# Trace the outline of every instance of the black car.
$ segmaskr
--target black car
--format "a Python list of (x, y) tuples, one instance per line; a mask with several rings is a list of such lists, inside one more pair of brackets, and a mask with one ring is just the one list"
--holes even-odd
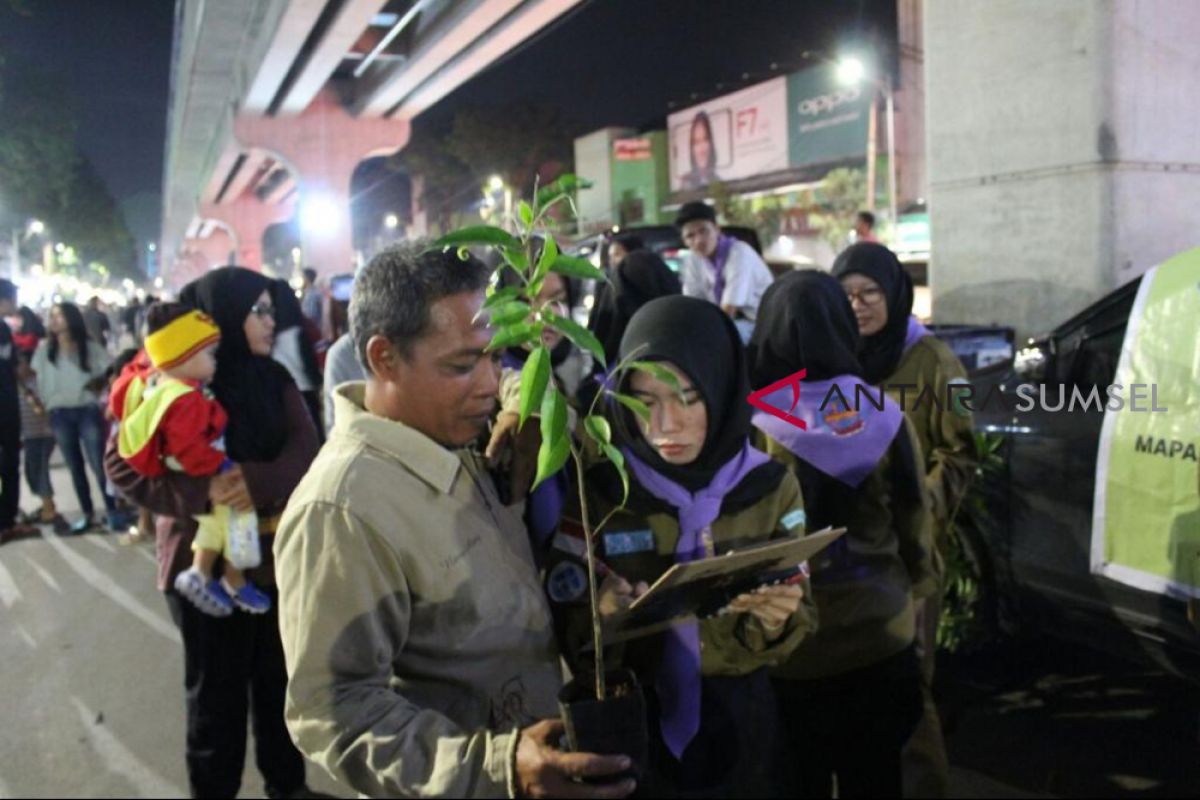
[[(1139, 278), (1098, 301), (1006, 360), (997, 358), (1004, 338), (1011, 342), (1012, 329), (951, 327), (934, 330), (966, 361), (976, 394), (975, 429), (1004, 436), (1002, 474), (987, 487), (991, 523), (971, 528), (966, 543), (982, 573), (990, 616), (1006, 627), (1030, 628), (1136, 659), (1150, 658), (1185, 675), (1200, 676), (1200, 633), (1188, 620), (1185, 602), (1133, 588), (1090, 571), (1096, 466), (1104, 414), (1080, 409), (1050, 413), (1037, 405), (1024, 412), (1015, 394), (1019, 385), (1064, 385), (1068, 392), (1078, 387), (1084, 393), (1113, 384), (1129, 317), (1140, 283)], [(971, 363), (982, 349), (991, 353), (990, 363)]]

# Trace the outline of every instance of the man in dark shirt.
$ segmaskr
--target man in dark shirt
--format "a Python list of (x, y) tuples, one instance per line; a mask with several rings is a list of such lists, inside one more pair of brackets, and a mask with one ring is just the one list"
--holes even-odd
[(38, 529), (29, 525), (18, 524), (21, 432), (16, 369), (17, 356), (11, 330), (4, 319), (16, 313), (17, 287), (10, 280), (0, 279), (0, 544), (19, 538), (38, 534)]

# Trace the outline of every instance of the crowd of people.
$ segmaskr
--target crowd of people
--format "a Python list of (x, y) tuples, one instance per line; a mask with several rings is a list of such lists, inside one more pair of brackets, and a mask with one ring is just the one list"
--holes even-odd
[[(635, 355), (662, 368), (611, 375), (557, 331), (544, 332), (555, 382), (572, 401), (572, 425), (607, 385), (639, 400), (647, 419), (616, 403), (598, 403), (628, 469), (629, 485), (603, 460), (589, 457), (530, 492), (538, 444), (535, 425), (518, 425), (525, 347), (487, 351), (494, 331), (482, 309), (492, 272), (482, 261), (411, 242), (383, 250), (355, 276), (348, 322), (319, 364), (313, 344), (321, 298), (240, 267), (217, 268), (150, 310), (136, 351), (113, 373), (109, 351), (75, 305), (53, 305), (43, 339), (32, 311), (9, 337), (28, 363), (12, 366), (12, 416), (22, 419), (29, 489), (43, 501), (34, 524), (58, 519), (45, 466), (55, 442), (67, 461), (84, 517), (63, 529), (80, 532), (95, 524), (85, 464), (101, 482), (110, 519), (126, 503), (153, 517), (161, 589), (184, 642), (188, 777), (193, 796), (236, 796), (251, 722), (258, 766), (273, 798), (304, 794), (306, 755), (349, 788), (368, 796), (925, 796), (945, 794), (947, 765), (930, 690), (942, 573), (939, 545), (974, 468), (970, 417), (960, 411), (889, 396), (879, 405), (824, 402), (835, 385), (843, 399), (880, 384), (930, 386), (966, 377), (952, 353), (912, 317), (912, 282), (893, 253), (871, 240), (849, 246), (829, 271), (795, 271), (775, 279), (753, 249), (722, 233), (711, 206), (686, 204), (676, 222), (690, 251), (679, 275), (632, 236), (612, 241), (609, 280), (598, 291), (588, 324), (611, 364)], [(785, 582), (739, 595), (717, 614), (607, 649), (606, 664), (632, 671), (645, 694), (649, 757), (636, 770), (628, 754), (565, 752), (559, 703), (565, 670), (578, 678), (591, 669), (591, 622), (581, 518), (610, 519), (595, 553), (602, 563), (601, 613), (621, 612), (673, 565), (830, 527), (848, 531)], [(551, 272), (531, 302), (565, 317), (578, 302), (575, 282)], [(780, 406), (807, 423), (804, 432), (750, 405), (749, 394), (787, 383)], [(3, 444), (5, 514), (13, 481), (8, 437)], [(0, 315), (15, 315), (16, 292), (0, 283)]]

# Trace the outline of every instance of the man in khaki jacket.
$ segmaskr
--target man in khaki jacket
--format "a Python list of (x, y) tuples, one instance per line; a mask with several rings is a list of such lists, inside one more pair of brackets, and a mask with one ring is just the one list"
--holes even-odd
[(341, 387), (336, 395), (338, 425), (292, 498), (277, 531), (275, 548), (280, 598), (280, 622), (289, 676), (285, 718), (298, 747), (342, 782), (369, 796), (506, 796), (623, 797), (634, 788), (632, 780), (587, 785), (571, 779), (612, 775), (629, 768), (626, 758), (564, 753), (555, 748), (563, 732), (555, 703), (561, 675), (549, 611), (535, 569), (519, 505), (505, 508), (479, 458), (467, 448), (487, 428), (498, 394), (498, 364), (484, 349), (494, 333), (480, 313), (488, 274), (482, 263), (409, 245), (383, 251), (359, 274), (351, 304), (351, 329), (368, 381)]

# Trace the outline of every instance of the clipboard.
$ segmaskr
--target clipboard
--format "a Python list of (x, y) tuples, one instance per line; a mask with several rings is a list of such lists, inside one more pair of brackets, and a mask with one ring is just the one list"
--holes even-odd
[(845, 528), (827, 528), (806, 536), (781, 539), (708, 558), (674, 565), (624, 611), (609, 617), (604, 623), (604, 641), (609, 644), (658, 633), (686, 619), (713, 615), (735, 597), (765, 583), (773, 583), (796, 571), (797, 566), (810, 559), (845, 533)]

